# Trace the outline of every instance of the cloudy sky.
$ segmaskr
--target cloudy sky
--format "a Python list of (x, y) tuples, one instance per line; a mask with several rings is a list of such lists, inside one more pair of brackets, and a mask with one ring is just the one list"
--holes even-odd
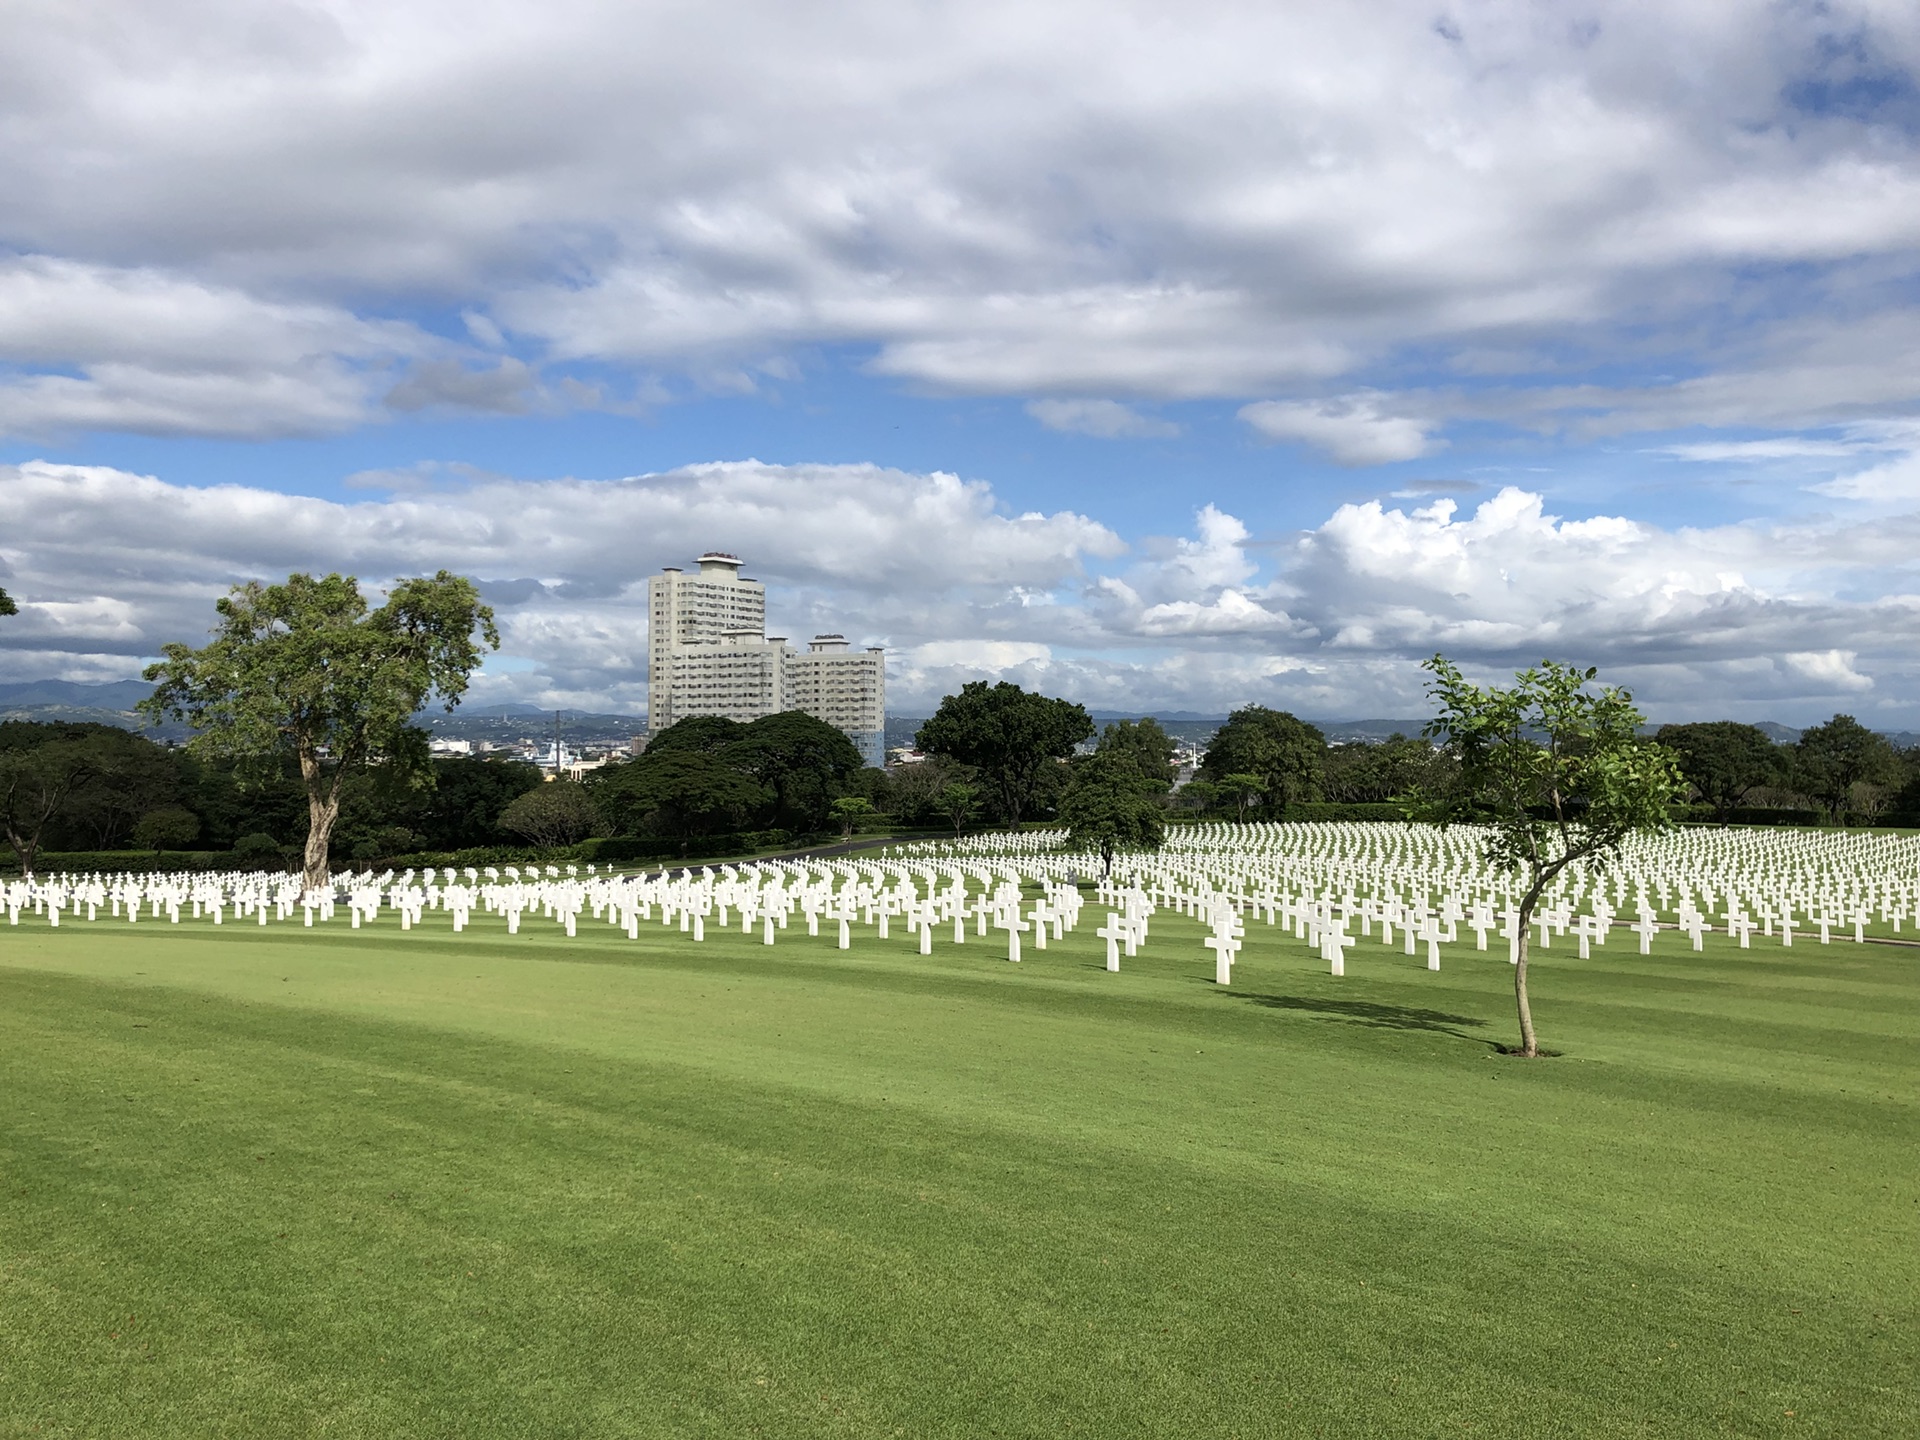
[(832, 628), (889, 648), (892, 709), (917, 714), (968, 677), (1007, 677), (1104, 708), (1219, 710), (1257, 701), (1324, 718), (1421, 713), (1419, 659), (1439, 649), (1488, 674), (1551, 654), (1629, 682), (1655, 718), (1818, 719), (1843, 708), (1882, 728), (1920, 728), (1920, 16), (1911, 0), (1426, 3), (756, 3), (20, 0), (0, 11), (0, 579), (23, 608), (0, 632), (0, 678), (127, 679), (166, 640), (200, 638), (226, 585), (296, 570), (346, 569), (370, 584), (446, 566), (482, 579), (506, 634), (473, 699), (643, 709), (645, 574), (713, 546), (744, 554), (785, 634)]

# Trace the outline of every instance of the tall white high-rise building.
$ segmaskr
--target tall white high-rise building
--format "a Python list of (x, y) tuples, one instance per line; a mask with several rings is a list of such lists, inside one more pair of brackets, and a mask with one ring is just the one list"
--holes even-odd
[(699, 572), (690, 575), (671, 566), (649, 579), (649, 735), (691, 716), (718, 715), (744, 722), (787, 710), (801, 710), (847, 733), (869, 766), (884, 765), (885, 681), (884, 651), (878, 646), (855, 652), (841, 635), (817, 635), (804, 654), (788, 646), (784, 637), (765, 635), (765, 586), (740, 576), (741, 560), (717, 550), (699, 556)]

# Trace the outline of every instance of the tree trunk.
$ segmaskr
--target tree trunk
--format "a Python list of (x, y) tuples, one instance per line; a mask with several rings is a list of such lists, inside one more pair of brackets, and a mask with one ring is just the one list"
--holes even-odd
[(329, 846), (331, 829), (338, 813), (338, 799), (309, 796), (310, 825), (304, 852), (304, 888), (309, 891), (326, 888), (330, 882)]
[(330, 883), (329, 847), (331, 830), (339, 811), (338, 782), (328, 786), (317, 756), (304, 752), (299, 757), (302, 777), (307, 789), (309, 804), (309, 829), (304, 848), (303, 885), (309, 891), (326, 888)]
[(33, 868), (38, 848), (38, 833), (24, 838), (18, 835), (12, 827), (8, 827), (7, 839), (10, 846), (15, 852), (20, 863), (24, 879), (31, 879), (33, 875)]
[(1514, 979), (1516, 1004), (1521, 1036), (1521, 1054), (1528, 1058), (1537, 1058), (1538, 1052), (1537, 1039), (1531, 1015), (1527, 987), (1527, 976), (1530, 948), (1531, 921), (1535, 906), (1530, 898), (1520, 909), (1518, 923), (1519, 927), (1518, 954)]

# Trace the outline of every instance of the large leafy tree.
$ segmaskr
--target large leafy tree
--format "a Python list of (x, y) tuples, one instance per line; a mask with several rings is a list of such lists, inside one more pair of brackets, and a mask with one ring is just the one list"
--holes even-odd
[(802, 711), (788, 711), (756, 719), (741, 727), (737, 738), (718, 753), (732, 767), (772, 793), (775, 825), (794, 830), (816, 830), (828, 822), (833, 801), (861, 790), (858, 777), (864, 765), (859, 752), (844, 732)]
[(725, 824), (734, 824), (769, 803), (770, 791), (719, 755), (675, 747), (659, 748), (656, 742), (634, 760), (594, 772), (589, 787), (602, 813), (621, 833), (634, 833), (647, 825), (684, 843), (695, 836), (708, 833)]
[(1795, 746), (1795, 773), (1799, 781), (1825, 808), (1834, 819), (1843, 822), (1853, 807), (1855, 785), (1884, 785), (1895, 779), (1900, 771), (1896, 752), (1886, 738), (1870, 731), (1850, 715), (1837, 714), (1827, 722), (1804, 731)]
[(91, 776), (71, 793), (62, 809), (59, 835), (76, 848), (113, 849), (130, 838), (137, 823), (151, 811), (175, 806), (181, 798), (181, 775), (178, 757), (145, 737), (111, 726), (90, 727), (83, 741), (93, 760)]
[[(115, 726), (81, 722), (9, 722), (0, 725), (0, 755), (11, 756), (5, 765), (14, 798), (11, 811), (19, 837), (33, 849), (111, 849), (126, 841), (137, 821), (150, 810), (177, 802), (181, 790), (180, 757), (143, 737)], [(46, 746), (62, 747), (36, 759), (29, 757)], [(41, 818), (36, 818), (48, 803), (53, 807)]]
[(421, 773), (426, 767), (425, 734), (408, 722), (432, 698), (450, 710), (458, 703), (483, 655), (476, 631), (493, 649), (499, 646), (493, 615), (470, 580), (444, 571), (395, 583), (384, 605), (371, 611), (353, 576), (292, 574), (284, 584), (247, 583), (217, 602), (218, 621), (210, 643), (198, 649), (171, 643), (145, 674), (158, 688), (139, 708), (155, 718), (183, 719), (196, 730), (190, 749), (263, 761), (292, 757), (306, 792), (308, 819), (303, 872), (310, 888), (327, 884), (329, 841), (346, 779), (376, 763)]
[(1521, 881), (1515, 990), (1522, 1055), (1539, 1054), (1527, 989), (1531, 920), (1544, 889), (1570, 865), (1612, 857), (1630, 834), (1660, 832), (1672, 826), (1671, 807), (1683, 792), (1676, 760), (1670, 751), (1639, 734), (1643, 719), (1627, 691), (1614, 687), (1589, 688), (1598, 672), (1548, 661), (1519, 673), (1512, 688), (1475, 686), (1443, 655), (1425, 662), (1439, 713), (1426, 729), (1430, 737), (1444, 737), (1460, 763), (1458, 779), (1445, 790), (1427, 795), (1418, 808), (1442, 823), (1463, 820), (1485, 824), (1488, 859)]
[(1101, 732), (1097, 747), (1098, 753), (1126, 755), (1130, 758), (1141, 776), (1171, 783), (1176, 773), (1174, 758), (1177, 749), (1176, 742), (1151, 716), (1134, 721), (1123, 720), (1110, 723)]
[(1167, 782), (1157, 775), (1143, 774), (1136, 755), (1124, 747), (1116, 747), (1074, 760), (1059, 808), (1060, 819), (1067, 824), (1071, 845), (1100, 854), (1103, 864), (1103, 875), (1109, 875), (1116, 851), (1159, 849), (1164, 840), (1164, 803)]
[(1013, 683), (976, 681), (965, 684), (959, 694), (945, 697), (935, 714), (919, 728), (915, 742), (920, 750), (971, 766), (997, 799), (1003, 821), (1016, 827), (1041, 790), (1045, 770), (1072, 754), (1076, 746), (1094, 734), (1094, 724), (1081, 704), (1030, 693)]
[(0, 724), (0, 827), (25, 873), (31, 874), (46, 832), (74, 794), (94, 780), (98, 773), (101, 753), (81, 727), (51, 727), (36, 725)]
[(1780, 746), (1758, 727), (1731, 721), (1712, 721), (1665, 725), (1657, 732), (1657, 740), (1676, 754), (1683, 777), (1705, 801), (1713, 806), (1717, 820), (1726, 825), (1733, 808), (1741, 804), (1752, 790), (1783, 780), (1786, 768)]
[(972, 774), (968, 768), (941, 757), (928, 757), (921, 760), (896, 766), (887, 772), (889, 783), (884, 806), (887, 812), (901, 822), (913, 824), (936, 823), (948, 818), (940, 795), (949, 785), (966, 783)]
[(724, 716), (693, 716), (681, 720), (663, 730), (649, 741), (645, 753), (656, 754), (677, 750), (716, 755), (739, 740), (746, 728), (743, 723)]
[(604, 830), (605, 822), (591, 795), (578, 783), (561, 780), (542, 784), (521, 794), (505, 807), (498, 820), (500, 828), (520, 835), (539, 846), (561, 846), (574, 844)]
[(1327, 745), (1321, 730), (1287, 712), (1255, 705), (1236, 710), (1214, 736), (1199, 769), (1200, 778), (1223, 785), (1229, 776), (1259, 776), (1268, 806), (1281, 813), (1289, 803), (1319, 798)]
[(1348, 803), (1376, 803), (1394, 800), (1417, 791), (1441, 786), (1451, 766), (1446, 752), (1428, 740), (1396, 733), (1378, 744), (1356, 743), (1330, 747), (1325, 758), (1323, 787), (1327, 800)]
[(18, 614), (17, 604), (4, 589), (0, 587), (0, 616), (13, 616)]

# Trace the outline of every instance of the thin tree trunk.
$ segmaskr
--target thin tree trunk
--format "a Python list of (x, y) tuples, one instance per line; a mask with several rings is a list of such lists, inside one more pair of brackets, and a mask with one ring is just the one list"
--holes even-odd
[(1538, 1058), (1537, 1038), (1531, 1015), (1527, 986), (1531, 923), (1536, 896), (1523, 904), (1519, 914), (1519, 928), (1518, 953), (1514, 980), (1517, 1011), (1521, 1035), (1521, 1054), (1528, 1058)]

